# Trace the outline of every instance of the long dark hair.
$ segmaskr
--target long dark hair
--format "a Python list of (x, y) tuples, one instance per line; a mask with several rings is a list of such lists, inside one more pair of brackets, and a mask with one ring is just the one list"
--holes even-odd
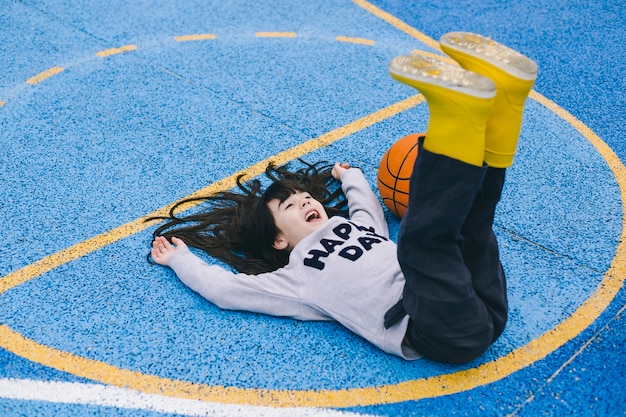
[[(275, 270), (286, 265), (289, 257), (288, 251), (277, 250), (273, 246), (275, 239), (279, 233), (267, 203), (275, 198), (282, 202), (296, 192), (307, 192), (324, 205), (329, 217), (337, 215), (347, 217), (347, 202), (339, 184), (331, 175), (332, 165), (322, 162), (312, 164), (299, 160), (304, 166), (293, 171), (286, 166), (277, 167), (270, 163), (265, 171), (265, 176), (272, 181), (264, 192), (260, 178), (244, 182), (241, 174), (237, 179), (238, 192), (224, 191), (209, 196), (186, 199), (178, 202), (170, 209), (169, 216), (151, 218), (146, 221), (167, 220), (152, 233), (154, 237), (161, 235), (169, 240), (173, 237), (178, 237), (188, 245), (202, 250), (212, 256), (221, 260), (241, 272), (249, 274), (257, 274)], [(185, 204), (207, 202), (209, 209), (182, 217), (176, 214)]]

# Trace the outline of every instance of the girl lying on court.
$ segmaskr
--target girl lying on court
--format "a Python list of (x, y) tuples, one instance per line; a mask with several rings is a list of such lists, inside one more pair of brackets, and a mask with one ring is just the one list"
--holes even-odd
[[(258, 180), (241, 187), (242, 193), (225, 192), (206, 199), (214, 203), (209, 211), (182, 218), (173, 217), (156, 231), (150, 256), (156, 263), (171, 267), (185, 284), (221, 308), (250, 311), (305, 320), (335, 320), (388, 353), (412, 360), (421, 356), (437, 361), (460, 364), (477, 358), (500, 336), (506, 324), (508, 308), (505, 278), (492, 225), (495, 209), (503, 188), (506, 168), (512, 164), (521, 126), (523, 105), (537, 75), (536, 63), (509, 48), (478, 35), (456, 32), (442, 36), (441, 49), (457, 61), (461, 67), (421, 54), (398, 56), (388, 65), (392, 77), (419, 90), (427, 100), (430, 116), (425, 140), (421, 141), (411, 178), (409, 208), (400, 225), (397, 245), (390, 240), (382, 208), (361, 171), (340, 162), (331, 167), (310, 166), (291, 173), (285, 168), (268, 168), (268, 174), (274, 182), (263, 192)], [(197, 247), (233, 266), (240, 274), (206, 263), (191, 253), (187, 245)], [(337, 194), (328, 185), (335, 179), (342, 185)], [(348, 217), (341, 216), (342, 203), (348, 202)]]

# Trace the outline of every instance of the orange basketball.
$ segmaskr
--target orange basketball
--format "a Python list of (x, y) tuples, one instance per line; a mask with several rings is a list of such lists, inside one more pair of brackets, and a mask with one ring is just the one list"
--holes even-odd
[(384, 155), (379, 165), (377, 181), (379, 192), (384, 203), (392, 213), (401, 218), (404, 216), (408, 207), (409, 193), (409, 185), (414, 163), (417, 156), (418, 148), (418, 138), (424, 136), (424, 133), (416, 133), (405, 136), (392, 145)]

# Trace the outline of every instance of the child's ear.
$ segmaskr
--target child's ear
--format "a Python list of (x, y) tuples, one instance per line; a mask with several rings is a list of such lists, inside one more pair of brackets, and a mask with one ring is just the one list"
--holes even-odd
[(278, 250), (284, 250), (288, 248), (288, 242), (283, 233), (281, 231), (276, 237), (274, 242), (273, 247)]

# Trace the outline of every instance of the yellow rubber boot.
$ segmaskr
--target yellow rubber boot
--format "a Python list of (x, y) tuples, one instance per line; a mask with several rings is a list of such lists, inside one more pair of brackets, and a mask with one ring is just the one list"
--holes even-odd
[(485, 152), (485, 161), (488, 165), (499, 168), (505, 168), (512, 165), (521, 128), (524, 104), (537, 76), (537, 66), (535, 62), (521, 54), (484, 36), (465, 32), (452, 32), (444, 35), (440, 41), (441, 49), (460, 64), (464, 68), (490, 78), (495, 84), (497, 89), (495, 102), (487, 124)]
[(495, 84), (487, 78), (432, 57), (417, 54), (397, 56), (389, 64), (390, 75), (395, 79), (420, 91), (426, 99), (430, 114), (424, 145), (424, 149), (456, 159), (472, 165), (482, 166), (485, 153), (485, 136), (486, 124), (495, 96)]

